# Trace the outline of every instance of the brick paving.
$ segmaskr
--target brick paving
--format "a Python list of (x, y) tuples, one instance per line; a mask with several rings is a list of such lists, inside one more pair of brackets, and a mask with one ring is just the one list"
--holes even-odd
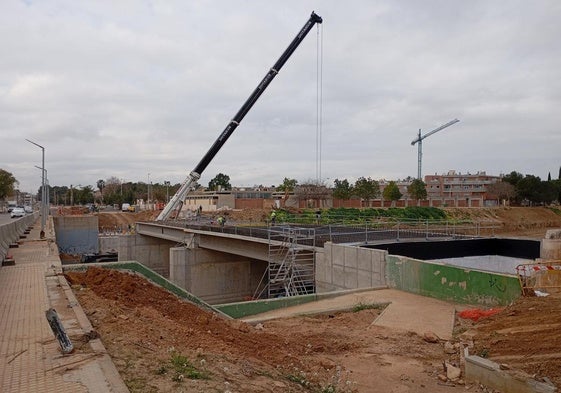
[(9, 249), (15, 260), (15, 266), (4, 266), (0, 268), (0, 391), (5, 393), (18, 392), (91, 392), (95, 393), (128, 391), (98, 338), (70, 354), (64, 355), (46, 319), (45, 312), (51, 307), (56, 309), (68, 334), (73, 342), (84, 337), (85, 328), (91, 328), (81, 309), (72, 297), (65, 279), (61, 274), (61, 262), (59, 258), (51, 222), (48, 226), (45, 240), (39, 240), (39, 225), (35, 225), (26, 239), (21, 239), (19, 248)]

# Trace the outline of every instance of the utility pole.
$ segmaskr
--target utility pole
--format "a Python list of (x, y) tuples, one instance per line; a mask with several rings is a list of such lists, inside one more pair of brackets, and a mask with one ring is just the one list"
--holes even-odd
[(42, 149), (42, 164), (41, 168), (42, 170), (42, 200), (41, 225), (40, 238), (43, 239), (45, 238), (45, 234), (46, 216), (48, 212), (48, 208), (46, 204), (45, 181), (45, 148), (42, 146), (28, 139), (25, 140), (29, 142), (38, 147)]

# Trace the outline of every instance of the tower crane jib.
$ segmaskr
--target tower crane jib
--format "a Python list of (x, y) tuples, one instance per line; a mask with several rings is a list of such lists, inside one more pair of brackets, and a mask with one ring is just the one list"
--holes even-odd
[(417, 178), (422, 181), (422, 141), (426, 138), (458, 122), (459, 122), (458, 118), (451, 121), (425, 134), (426, 135), (421, 135), (421, 129), (419, 129), (417, 138), (414, 139), (411, 143), (412, 146), (418, 143), (418, 171)]

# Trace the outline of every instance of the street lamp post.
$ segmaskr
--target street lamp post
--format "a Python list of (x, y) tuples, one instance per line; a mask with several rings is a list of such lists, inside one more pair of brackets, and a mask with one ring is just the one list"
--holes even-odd
[(41, 228), (40, 237), (42, 240), (45, 236), (45, 229), (47, 209), (45, 194), (45, 148), (42, 146), (28, 139), (24, 139), (27, 141), (38, 147), (42, 149), (42, 168), (41, 166), (42, 172), (42, 201), (41, 224)]
[(170, 181), (164, 181), (164, 185), (166, 186), (166, 203), (169, 203), (169, 191)]
[(48, 170), (35, 165), (35, 167), (42, 170), (44, 176), (45, 182), (44, 181), (45, 186), (43, 191), (42, 189), (42, 198), (43, 200), (43, 197), (47, 207), (50, 206), (50, 186), (48, 178)]

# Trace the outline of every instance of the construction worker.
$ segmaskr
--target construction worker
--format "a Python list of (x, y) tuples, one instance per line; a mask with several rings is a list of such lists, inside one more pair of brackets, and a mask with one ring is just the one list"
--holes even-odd
[(276, 212), (274, 211), (272, 211), (271, 216), (271, 225), (275, 225), (276, 221)]
[(223, 216), (219, 216), (217, 220), (218, 224), (222, 227), (224, 227), (225, 222), (225, 218)]

